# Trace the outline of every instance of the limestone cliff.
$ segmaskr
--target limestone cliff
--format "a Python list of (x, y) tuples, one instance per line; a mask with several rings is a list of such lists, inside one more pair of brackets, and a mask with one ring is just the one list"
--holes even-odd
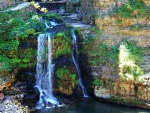
[[(150, 109), (149, 105), (150, 99), (150, 81), (149, 83), (150, 76), (149, 71), (150, 73), (150, 58), (149, 56), (150, 50), (148, 49), (150, 45), (149, 28), (150, 25), (149, 20), (149, 12), (150, 0), (137, 0), (133, 8), (132, 4), (136, 1), (132, 0), (117, 0), (119, 1), (113, 0), (82, 0), (82, 5), (83, 21), (87, 23), (95, 23), (97, 30), (101, 32), (101, 33), (97, 35), (96, 41), (90, 40), (90, 43), (86, 42), (90, 49), (86, 48), (85, 50), (88, 57), (87, 69), (90, 70), (90, 75), (93, 76), (94, 91), (95, 97), (101, 100), (124, 104), (127, 105), (132, 105), (146, 108)], [(141, 6), (146, 11), (143, 13), (140, 12)], [(139, 53), (140, 57), (138, 59), (138, 53), (142, 49), (142, 53)], [(95, 36), (91, 30), (90, 32), (91, 36)], [(88, 36), (84, 38), (91, 39)], [(135, 53), (135, 48), (138, 48)], [(132, 43), (136, 43), (135, 45)]]

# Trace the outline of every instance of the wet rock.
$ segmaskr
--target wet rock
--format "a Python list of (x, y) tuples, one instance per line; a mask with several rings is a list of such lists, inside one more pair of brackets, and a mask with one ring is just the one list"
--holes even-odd
[(78, 88), (74, 89), (73, 96), (74, 98), (80, 101), (83, 100), (83, 95), (82, 88), (80, 87), (76, 87)]
[(3, 93), (0, 93), (0, 104), (4, 99), (5, 97)]
[(39, 96), (40, 94), (40, 92), (38, 88), (36, 87), (34, 87), (33, 91), (34, 95)]
[(48, 102), (46, 106), (49, 108), (52, 108), (53, 106), (54, 105), (50, 102)]
[(58, 14), (62, 15), (66, 12), (65, 11), (64, 9), (60, 9), (58, 13)]

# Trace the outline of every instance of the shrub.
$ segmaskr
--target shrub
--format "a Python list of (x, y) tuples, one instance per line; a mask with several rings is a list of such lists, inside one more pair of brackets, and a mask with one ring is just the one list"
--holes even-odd
[(142, 0), (128, 0), (128, 2), (121, 6), (118, 11), (118, 15), (119, 15), (124, 18), (137, 18), (144, 17), (148, 15), (149, 15), (148, 9), (145, 4)]
[[(30, 17), (29, 17), (26, 19), (21, 18), (20, 13), (18, 12), (10, 11), (8, 12), (1, 12), (0, 15), (0, 61), (1, 65), (0, 70), (0, 74), (6, 71), (10, 71), (12, 68), (17, 67), (21, 68), (23, 67), (27, 67), (36, 64), (33, 62), (32, 61), (36, 54), (36, 50), (32, 49), (21, 50), (19, 47), (20, 44), (28, 39), (28, 37), (36, 38), (35, 37), (35, 35), (44, 30), (45, 27), (43, 23), (40, 22), (40, 20), (34, 20)], [(31, 62), (33, 63), (30, 63)]]

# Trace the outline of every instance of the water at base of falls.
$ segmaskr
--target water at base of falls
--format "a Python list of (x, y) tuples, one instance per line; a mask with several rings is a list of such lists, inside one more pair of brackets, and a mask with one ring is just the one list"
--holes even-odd
[[(59, 103), (55, 97), (53, 96), (52, 91), (52, 78), (54, 66), (54, 64), (52, 64), (52, 49), (50, 33), (45, 33), (47, 34), (40, 34), (38, 37), (38, 44), (37, 59), (36, 76), (36, 86), (34, 87), (37, 87), (40, 93), (39, 101), (38, 102), (36, 108), (39, 109), (47, 107), (46, 108), (52, 107), (59, 106)], [(45, 63), (46, 58), (48, 61), (48, 63)], [(47, 48), (46, 46), (47, 44)]]

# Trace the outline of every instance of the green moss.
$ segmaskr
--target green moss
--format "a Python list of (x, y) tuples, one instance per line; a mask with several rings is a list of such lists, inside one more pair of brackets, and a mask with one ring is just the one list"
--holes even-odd
[(114, 24), (117, 25), (122, 25), (122, 21), (118, 19), (114, 21)]
[(112, 96), (111, 95), (111, 99), (117, 101), (121, 101), (121, 98), (120, 97)]
[(82, 36), (81, 29), (77, 28), (74, 28), (75, 33), (77, 33), (80, 37), (82, 40)]
[(85, 44), (85, 47), (88, 47), (86, 48), (85, 49), (85, 52), (86, 50), (89, 57), (89, 59), (92, 59), (88, 61), (90, 62), (89, 63), (94, 66), (95, 65), (105, 65), (108, 61), (109, 63), (112, 67), (115, 67), (117, 64), (119, 60), (118, 59), (119, 53), (118, 46), (114, 46), (110, 47), (106, 44), (99, 43), (99, 44), (93, 42), (98, 42), (96, 38), (95, 41)]
[(149, 27), (147, 25), (139, 24), (134, 24), (130, 26), (130, 29), (134, 31), (139, 30), (141, 30), (145, 28), (146, 29)]
[(110, 98), (114, 101), (117, 101), (118, 102), (130, 104), (139, 105), (144, 105), (146, 103), (142, 100), (136, 100), (124, 99), (120, 98), (122, 97), (113, 96)]
[(63, 55), (71, 54), (71, 42), (70, 38), (69, 38), (64, 34), (66, 33), (59, 33), (55, 35), (54, 38), (54, 45), (56, 45), (52, 48), (56, 51), (55, 52), (53, 55), (53, 58), (56, 59)]
[(94, 77), (93, 83), (91, 83), (95, 86), (102, 86), (102, 84), (100, 80), (99, 81), (98, 77)]
[(56, 74), (58, 78), (58, 85), (59, 87), (62, 86), (62, 85), (64, 81), (67, 81), (72, 82), (70, 81), (75, 82), (76, 86), (78, 84), (78, 80), (76, 80), (76, 74), (74, 74), (70, 73), (66, 66), (63, 66), (63, 67), (56, 70)]

